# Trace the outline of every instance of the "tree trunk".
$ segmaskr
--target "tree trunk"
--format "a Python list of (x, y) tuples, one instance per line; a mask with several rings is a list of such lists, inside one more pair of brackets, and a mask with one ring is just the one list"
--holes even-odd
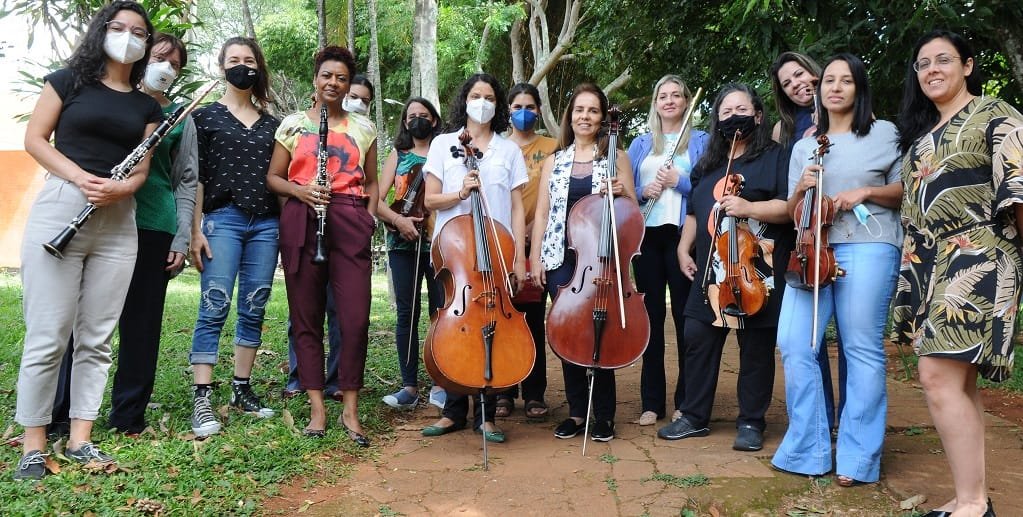
[(510, 43), (510, 49), (512, 60), (512, 81), (514, 85), (525, 81), (525, 63), (523, 57), (523, 50), (521, 41), (523, 30), (523, 21), (520, 19), (514, 22), (509, 33)]
[(247, 36), (253, 39), (256, 39), (254, 25), (248, 0), (241, 0), (241, 6), (243, 19)]
[(483, 71), (482, 64), (487, 40), (488, 40), (491, 27), (489, 23), (485, 23), (484, 29), (483, 29), (476, 55), (475, 64), (475, 69), (476, 73), (482, 73)]
[(355, 40), (355, 21), (354, 0), (347, 0), (347, 46), (354, 56), (356, 55)]
[[(377, 128), (378, 134), (386, 134), (383, 117), (383, 90), (380, 78), (380, 68), (378, 42), (377, 11), (377, 0), (368, 0), (370, 32), (370, 52), (368, 68), (367, 72), (370, 80), (375, 87), (377, 94), (374, 99), (375, 115), (375, 123)], [(377, 149), (378, 155), (375, 159), (382, 162), (385, 146), (379, 144), (379, 137)], [(375, 157), (366, 157), (371, 159)]]
[(537, 86), (541, 97), (541, 115), (551, 136), (557, 138), (559, 133), (559, 121), (550, 104), (546, 77), (562, 59), (573, 41), (580, 19), (581, 0), (566, 0), (564, 18), (554, 49), (550, 48), (550, 34), (545, 9), (547, 5), (547, 0), (529, 0), (529, 31), (534, 67), (528, 82)]
[(320, 49), (324, 48), (327, 43), (327, 37), (326, 20), (327, 16), (326, 9), (326, 0), (317, 0), (318, 33), (318, 45)]
[(1013, 29), (998, 29), (997, 32), (1000, 36), (1002, 50), (1008, 61), (1012, 75), (1018, 85), (1023, 85), (1023, 39), (1020, 38)]
[(413, 26), (411, 54), (410, 79), (410, 96), (421, 96), (421, 82), (420, 63), (421, 57), (419, 45), (423, 28), (423, 24), (422, 19), (424, 7), (424, 0), (415, 0), (414, 7)]
[(423, 3), (424, 10), (421, 21), (422, 25), (419, 44), (415, 45), (419, 50), (420, 78), (421, 82), (420, 95), (432, 103), (442, 114), (446, 111), (440, 106), (438, 93), (437, 56), (436, 52), (438, 5), (437, 0), (419, 0)]

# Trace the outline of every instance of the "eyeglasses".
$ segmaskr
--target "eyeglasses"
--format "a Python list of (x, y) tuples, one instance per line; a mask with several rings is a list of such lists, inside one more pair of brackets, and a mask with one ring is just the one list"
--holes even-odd
[(150, 33), (142, 27), (133, 26), (129, 28), (127, 25), (119, 21), (114, 20), (106, 22), (107, 30), (117, 33), (122, 33), (130, 29), (131, 34), (143, 40), (148, 39)]
[[(947, 54), (940, 54), (934, 58), (933, 64), (943, 68), (949, 65), (960, 57)], [(913, 63), (912, 68), (917, 72), (924, 72), (930, 68), (932, 64), (931, 59), (924, 58)]]

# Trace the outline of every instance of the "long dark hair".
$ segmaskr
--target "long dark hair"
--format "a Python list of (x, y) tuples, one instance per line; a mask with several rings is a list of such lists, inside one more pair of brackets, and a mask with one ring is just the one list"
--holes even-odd
[[(818, 99), (823, 97), (823, 75), (831, 63), (838, 61), (844, 61), (848, 66), (854, 81), (855, 91), (853, 110), (852, 132), (858, 136), (865, 136), (869, 133), (874, 121), (871, 95), (866, 68), (863, 62), (857, 57), (849, 53), (839, 53), (827, 60), (822, 70), (821, 80), (817, 86)], [(815, 135), (819, 136), (828, 132), (829, 128), (829, 116), (826, 109), (821, 109), (818, 126)]]
[(541, 107), (542, 103), (539, 92), (536, 86), (535, 86), (530, 83), (525, 82), (521, 83), (517, 83), (510, 88), (507, 95), (507, 101), (509, 105), (514, 101), (514, 98), (520, 94), (526, 94), (532, 97), (538, 109)]
[(107, 22), (111, 21), (120, 11), (127, 10), (137, 13), (143, 18), (148, 34), (145, 53), (141, 59), (132, 64), (129, 80), (129, 84), (136, 85), (140, 83), (148, 63), (153, 40), (153, 26), (145, 10), (137, 2), (125, 0), (117, 0), (100, 9), (92, 18), (81, 41), (67, 62), (67, 66), (73, 73), (72, 94), (84, 85), (98, 84), (106, 74), (106, 54), (104, 50), (104, 44), (107, 32)]
[(771, 138), (771, 132), (770, 125), (765, 112), (763, 102), (755, 90), (742, 83), (729, 83), (723, 87), (717, 96), (712, 107), (709, 128), (710, 140), (707, 148), (700, 160), (694, 168), (694, 172), (703, 173), (725, 164), (731, 149), (731, 142), (718, 132), (718, 112), (725, 97), (734, 92), (742, 92), (750, 97), (754, 110), (754, 115), (760, 114), (762, 118), (747, 143), (744, 154), (738, 160), (745, 162), (751, 161), (759, 157), (762, 153), (776, 144)]
[(483, 82), (489, 84), (495, 93), (495, 114), (490, 123), (491, 130), (496, 133), (502, 133), (509, 127), (509, 110), (505, 92), (496, 78), (486, 73), (477, 73), (468, 78), (463, 84), (458, 95), (453, 99), (449, 115), (447, 131), (454, 131), (466, 125), (467, 117), (466, 108), (468, 93), (477, 82)]
[(574, 143), (575, 135), (571, 126), (572, 116), (577, 98), (584, 93), (594, 94), (599, 100), (601, 115), (601, 125), (596, 138), (598, 150), (596, 158), (607, 155), (609, 144), (605, 127), (609, 120), (609, 102), (604, 92), (596, 85), (592, 83), (582, 83), (575, 87), (571, 96), (567, 107), (561, 119), (559, 141), (559, 148), (565, 149)]
[(233, 45), (241, 45), (248, 46), (252, 51), (256, 61), (259, 72), (257, 80), (251, 91), (259, 106), (260, 111), (266, 112), (269, 106), (272, 101), (269, 95), (269, 74), (264, 55), (258, 43), (254, 39), (240, 36), (236, 36), (228, 39), (222, 46), (218, 56), (218, 64), (223, 70), (225, 61), (227, 48)]
[(427, 109), (433, 119), (433, 130), (430, 139), (439, 134), (442, 128), (442, 120), (437, 110), (430, 101), (422, 97), (411, 97), (405, 103), (399, 119), (398, 131), (393, 142), (393, 147), (398, 150), (405, 151), (414, 147), (414, 140), (407, 127), (406, 119), (410, 105), (414, 103), (420, 104)]
[(936, 124), (941, 118), (936, 106), (923, 92), (920, 86), (918, 76), (912, 65), (922, 46), (935, 39), (942, 38), (950, 42), (956, 49), (963, 64), (971, 57), (974, 61), (972, 71), (965, 79), (968, 92), (977, 96), (982, 94), (983, 79), (973, 49), (961, 35), (950, 31), (938, 29), (923, 36), (916, 44), (907, 64), (903, 95), (897, 120), (899, 132), (899, 151), (905, 153), (913, 146), (914, 142)]
[(351, 85), (360, 85), (365, 87), (369, 90), (370, 94), (370, 102), (375, 98), (375, 90), (374, 86), (370, 80), (366, 76), (361, 74), (358, 74), (353, 77), (351, 81)]
[(813, 59), (802, 53), (788, 51), (779, 55), (770, 67), (769, 71), (776, 110), (778, 111), (780, 126), (780, 139), (782, 144), (786, 144), (794, 137), (795, 127), (795, 114), (797, 106), (788, 96), (784, 90), (778, 77), (779, 69), (788, 62), (794, 62), (810, 73), (819, 78), (822, 70)]

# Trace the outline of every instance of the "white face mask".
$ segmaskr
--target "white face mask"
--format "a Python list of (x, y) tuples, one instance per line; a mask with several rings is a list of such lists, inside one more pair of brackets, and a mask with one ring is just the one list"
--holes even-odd
[(364, 115), (368, 113), (368, 106), (363, 102), (361, 98), (354, 98), (346, 96), (342, 101), (342, 107), (346, 112), (363, 114)]
[(152, 62), (148, 64), (142, 83), (147, 90), (154, 92), (165, 92), (175, 79), (177, 75), (172, 65), (166, 60), (161, 62)]
[(135, 63), (144, 57), (146, 50), (146, 41), (133, 35), (130, 31), (119, 32), (108, 32), (105, 37), (104, 46), (105, 53), (112, 59), (121, 63), (128, 64)]
[(477, 98), (467, 102), (466, 111), (467, 115), (473, 120), (481, 124), (485, 124), (491, 121), (495, 114), (496, 107), (495, 103), (488, 101), (483, 98)]

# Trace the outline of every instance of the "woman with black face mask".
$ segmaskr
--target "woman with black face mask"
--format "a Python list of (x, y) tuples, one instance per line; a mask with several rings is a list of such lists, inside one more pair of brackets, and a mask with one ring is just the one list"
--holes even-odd
[[(713, 104), (709, 146), (691, 173), (692, 188), (678, 248), (679, 264), (683, 273), (694, 282), (686, 304), (684, 338), (686, 344), (683, 379), (685, 386), (680, 418), (658, 431), (660, 438), (672, 440), (707, 435), (724, 342), (730, 330), (735, 328), (740, 349), (737, 433), (733, 448), (742, 452), (762, 449), (765, 414), (771, 399), (775, 370), (774, 347), (784, 282), (783, 275), (795, 235), (786, 209), (789, 151), (772, 141), (762, 102), (754, 90), (743, 84), (731, 83), (722, 89)], [(720, 253), (717, 244), (723, 233), (748, 230), (754, 254), (748, 272), (751, 282), (762, 286), (767, 299), (758, 311), (739, 303), (739, 308), (720, 304), (721, 285), (729, 278), (725, 271), (734, 269), (728, 253)], [(725, 195), (721, 189), (729, 165), (745, 182), (738, 194)]]
[(275, 411), (265, 407), (250, 386), (249, 379), (257, 350), (261, 344), (265, 308), (269, 299), (278, 252), (278, 201), (267, 187), (267, 172), (274, 147), (274, 136), (280, 122), (267, 112), (269, 101), (268, 73), (262, 51), (254, 39), (234, 36), (222, 46), (218, 61), (228, 83), (223, 98), (193, 113), (197, 130), (199, 177), (192, 229), (191, 260), (201, 274), (201, 297), (189, 361), (193, 365), (194, 379), (193, 432), (200, 437), (218, 433), (221, 425), (212, 409), (212, 381), (221, 331), (227, 319), (236, 278), (238, 282), (238, 315), (234, 341), (234, 376), (230, 401), (232, 406), (259, 417), (272, 417)]
[[(422, 97), (411, 97), (405, 104), (401, 114), (399, 128), (393, 142), (393, 150), (384, 162), (379, 182), (381, 202), (377, 204), (377, 217), (388, 225), (386, 237), (389, 267), (397, 311), (395, 335), (403, 387), (394, 393), (383, 397), (383, 402), (392, 408), (410, 410), (418, 404), (419, 322), (421, 307), (420, 295), (422, 282), (425, 277), (428, 291), (429, 312), (431, 316), (443, 302), (443, 295), (436, 282), (430, 262), (431, 243), (434, 219), (432, 213), (426, 212), (417, 216), (416, 211), (425, 211), (422, 205), (425, 192), (425, 175), (422, 168), (434, 136), (440, 132), (442, 121), (438, 112), (431, 102)], [(429, 396), (430, 402), (442, 409), (446, 398), (443, 388), (434, 385)], [(406, 211), (402, 200), (415, 201), (418, 196), (418, 210)], [(397, 211), (392, 209), (389, 202), (384, 202), (393, 186)]]

